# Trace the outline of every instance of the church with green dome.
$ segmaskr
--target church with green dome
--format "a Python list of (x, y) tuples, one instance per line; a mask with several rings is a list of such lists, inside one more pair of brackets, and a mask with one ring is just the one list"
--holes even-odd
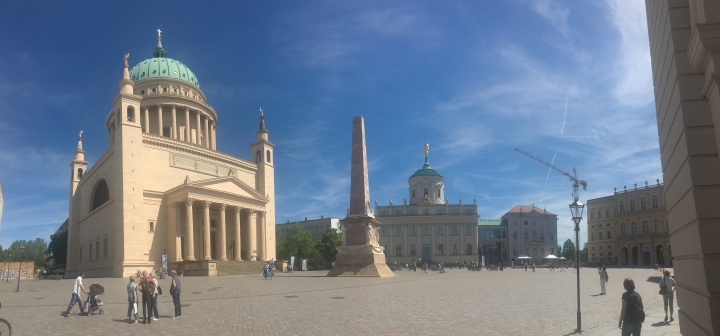
[(90, 277), (125, 277), (139, 271), (156, 271), (165, 273), (174, 270), (186, 275), (213, 275), (232, 274), (240, 269), (260, 272), (263, 262), (275, 258), (275, 229), (274, 144), (270, 142), (262, 108), (259, 112), (259, 127), (246, 160), (219, 151), (217, 142), (218, 114), (208, 103), (196, 75), (186, 64), (169, 57), (163, 46), (161, 32), (158, 28), (157, 45), (150, 57), (139, 62), (130, 69), (130, 54), (125, 55), (118, 91), (104, 125), (108, 135), (108, 149), (93, 163), (85, 161), (84, 142), (105, 142), (104, 138), (84, 138), (81, 130), (70, 166), (71, 172), (66, 276), (73, 277), (83, 272)]

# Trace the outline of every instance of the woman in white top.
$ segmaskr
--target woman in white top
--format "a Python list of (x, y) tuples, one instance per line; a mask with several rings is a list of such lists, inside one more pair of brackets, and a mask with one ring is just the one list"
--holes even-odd
[(664, 289), (663, 299), (665, 314), (665, 322), (669, 321), (668, 320), (668, 305), (670, 310), (670, 321), (674, 321), (673, 314), (673, 296), (676, 284), (675, 280), (670, 276), (670, 270), (664, 270), (664, 275), (660, 281), (659, 287), (660, 285), (661, 293)]

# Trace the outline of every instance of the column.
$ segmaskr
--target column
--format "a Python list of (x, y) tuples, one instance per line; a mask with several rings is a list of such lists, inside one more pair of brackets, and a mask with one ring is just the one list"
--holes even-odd
[(227, 261), (226, 249), (226, 223), (225, 212), (227, 205), (222, 203), (220, 206), (220, 219), (219, 236), (220, 234), (219, 245), (220, 253), (219, 258), (223, 261)]
[(242, 247), (241, 240), (241, 223), (240, 219), (241, 207), (235, 207), (235, 245), (233, 246), (234, 256), (234, 261), (241, 261), (241, 245)]
[(436, 251), (437, 245), (436, 246), (435, 224), (430, 224), (431, 238), (431, 249), (430, 253), (431, 257), (436, 255)]
[[(477, 224), (473, 224), (473, 231), (472, 229), (473, 235), (473, 241), (472, 245), (473, 247), (472, 254), (474, 255), (479, 252), (478, 251), (478, 246), (479, 234)], [(508, 251), (508, 257), (510, 258), (511, 251)], [(508, 232), (508, 236), (508, 240), (509, 238), (510, 233)]]
[(415, 231), (416, 233), (416, 241), (417, 239), (416, 246), (416, 256), (418, 256), (422, 257), (422, 247), (423, 249), (422, 242), (422, 225), (420, 224), (412, 224), (410, 225), (415, 225), (416, 229)]
[(210, 214), (209, 209), (212, 203), (212, 202), (208, 201), (204, 201), (204, 207), (203, 230), (203, 260), (211, 260), (210, 232)]
[(190, 142), (190, 133), (191, 135), (190, 128), (190, 111), (188, 107), (186, 107), (185, 110), (185, 139), (184, 139), (186, 142)]
[(265, 220), (266, 216), (264, 211), (259, 211), (258, 213), (257, 224), (260, 228), (259, 232), (258, 243), (258, 260), (267, 260), (267, 253), (266, 249), (267, 243), (266, 225)]
[(147, 107), (145, 107), (144, 120), (144, 130), (147, 134), (148, 133), (150, 132), (149, 119), (149, 108)]
[(459, 252), (461, 256), (467, 254), (466, 248), (464, 242), (464, 233), (465, 225), (470, 225), (468, 224), (457, 224), (460, 232), (460, 239), (459, 248)]
[(195, 261), (194, 251), (193, 222), (193, 211), (192, 207), (194, 199), (188, 198), (186, 201), (186, 229), (185, 250), (186, 252), (185, 261)]
[(248, 255), (250, 261), (257, 261), (257, 235), (256, 214), (255, 210), (248, 210), (249, 218), (248, 224), (249, 230), (249, 257)]
[(195, 143), (199, 145), (200, 145), (200, 141), (201, 119), (200, 111), (196, 111), (196, 134)]
[(209, 145), (210, 136), (209, 131), (209, 121), (207, 116), (205, 116), (204, 119), (204, 135), (203, 143), (202, 145), (207, 148), (211, 147)]
[(413, 224), (404, 224), (403, 227), (403, 256), (408, 256), (410, 255), (408, 243), (408, 226), (411, 225), (415, 225)]
[(163, 136), (163, 120), (162, 109), (162, 105), (158, 105), (157, 107), (158, 111), (158, 135)]
[(394, 236), (393, 237), (394, 231), (394, 225), (387, 225), (388, 231), (389, 231), (388, 235), (389, 239), (387, 255), (390, 256), (395, 256), (394, 239), (393, 240)]
[(216, 150), (216, 124), (217, 123), (213, 122), (212, 127), (212, 149)]
[(178, 139), (178, 134), (177, 136), (178, 130), (177, 125), (176, 106), (174, 105), (172, 105), (172, 132), (171, 137), (174, 139)]
[(446, 256), (450, 256), (452, 252), (451, 250), (450, 241), (451, 228), (449, 224), (445, 223), (441, 225), (444, 227), (445, 241), (445, 243), (444, 252)]

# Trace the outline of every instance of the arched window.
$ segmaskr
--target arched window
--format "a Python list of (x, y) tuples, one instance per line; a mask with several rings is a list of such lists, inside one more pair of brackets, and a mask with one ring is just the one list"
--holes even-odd
[(77, 179), (81, 179), (83, 175), (83, 170), (80, 168), (78, 168), (77, 173)]
[(619, 206), (619, 211), (620, 213), (624, 213), (625, 211), (625, 203), (622, 201), (620, 201)]
[(638, 232), (637, 224), (636, 222), (632, 222), (631, 225), (631, 234), (632, 236), (636, 236)]
[(656, 195), (653, 195), (652, 198), (652, 204), (653, 208), (658, 208), (658, 200)]
[(622, 223), (621, 226), (620, 236), (623, 237), (625, 237), (627, 234), (627, 225), (624, 223)]
[(647, 205), (646, 198), (642, 197), (641, 200), (640, 204), (641, 210), (645, 210), (647, 209)]
[(660, 233), (660, 225), (658, 220), (655, 220), (654, 223), (654, 233), (656, 234)]
[(267, 150), (266, 153), (266, 161), (267, 163), (271, 163), (272, 162), (271, 159), (271, 154), (270, 150)]
[(648, 235), (649, 233), (649, 225), (648, 221), (643, 221), (642, 226), (642, 234), (644, 235)]
[(92, 198), (92, 202), (91, 211), (99, 207), (105, 203), (109, 200), (109, 190), (106, 181), (102, 178), (97, 184), (94, 190)]
[(262, 156), (261, 151), (257, 150), (259, 151), (256, 151), (256, 163), (258, 163), (262, 162)]
[(135, 120), (135, 112), (133, 107), (132, 106), (128, 106), (126, 114), (127, 114), (127, 121), (132, 122), (136, 121)]
[(636, 211), (636, 203), (634, 199), (632, 199), (629, 201), (630, 207), (630, 211)]

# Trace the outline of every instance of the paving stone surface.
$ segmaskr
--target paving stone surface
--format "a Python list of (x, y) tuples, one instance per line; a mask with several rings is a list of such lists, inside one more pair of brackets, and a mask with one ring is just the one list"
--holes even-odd
[[(183, 277), (182, 286), (183, 318), (174, 320), (169, 278), (158, 280), (166, 293), (160, 296), (158, 306), (161, 318), (148, 325), (127, 323), (126, 279), (92, 278), (84, 279), (85, 286), (96, 283), (103, 285), (106, 291), (101, 297), (105, 303), (105, 315), (63, 317), (70, 300), (73, 280), (22, 280), (20, 293), (15, 292), (17, 283), (0, 282), (0, 317), (9, 320), (13, 328), (13, 335), (134, 335), (145, 332), (155, 335), (439, 335), (569, 335), (575, 332), (577, 307), (576, 274), (572, 268), (563, 272), (539, 269), (535, 272), (518, 269), (472, 272), (462, 269), (448, 269), (446, 274), (399, 271), (391, 278), (343, 278), (325, 277), (326, 271), (296, 272), (292, 274), (277, 274), (273, 280), (264, 280), (259, 276)], [(649, 316), (643, 328), (643, 335), (679, 335), (678, 319), (671, 325), (663, 324), (662, 298), (657, 292), (660, 272), (650, 269), (608, 269), (610, 280), (606, 295), (599, 295), (599, 276), (594, 268), (583, 268), (581, 272), (581, 306), (583, 335), (618, 335), (617, 322), (621, 301), (623, 278), (630, 277), (634, 279)]]

